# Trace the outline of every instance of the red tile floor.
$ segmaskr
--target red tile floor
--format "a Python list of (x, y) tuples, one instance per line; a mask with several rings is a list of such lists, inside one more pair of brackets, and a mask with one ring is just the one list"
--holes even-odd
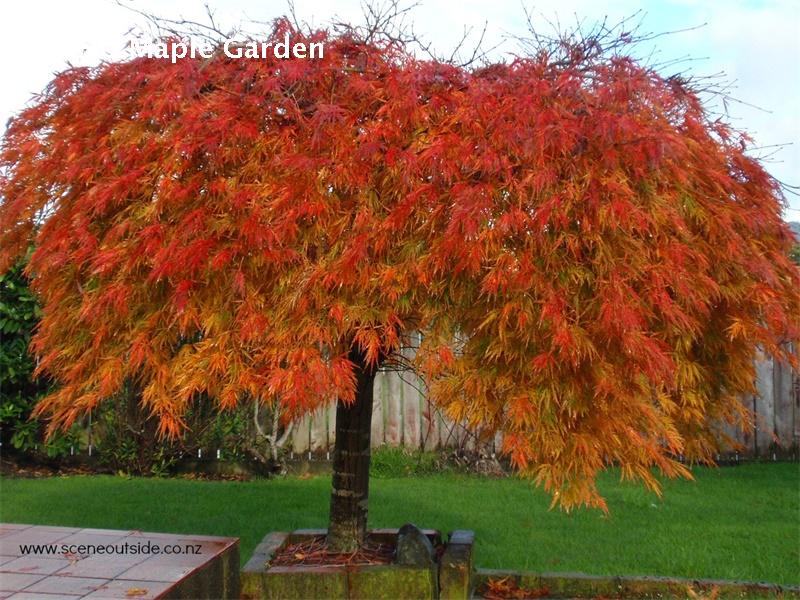
[[(33, 599), (46, 600), (82, 598), (99, 599), (149, 599), (162, 597), (186, 579), (203, 568), (236, 543), (236, 539), (216, 537), (115, 530), (90, 529), (12, 524), (0, 524), (0, 599)], [(25, 545), (49, 545), (34, 552)], [(154, 554), (156, 547), (161, 553)]]

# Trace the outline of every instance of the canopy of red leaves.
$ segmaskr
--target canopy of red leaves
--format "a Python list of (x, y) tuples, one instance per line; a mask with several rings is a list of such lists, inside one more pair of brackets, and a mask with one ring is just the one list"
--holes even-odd
[[(652, 466), (669, 475), (688, 473), (673, 457), (679, 453), (702, 461), (713, 455), (717, 424), (745, 418), (736, 395), (752, 389), (754, 358), (759, 348), (781, 356), (781, 342), (798, 339), (799, 273), (786, 257), (792, 240), (781, 218), (782, 191), (759, 163), (745, 154), (746, 139), (708, 117), (693, 91), (625, 57), (554, 62), (545, 53), (475, 70), (416, 59), (392, 44), (370, 43), (319, 32), (313, 40), (325, 42), (325, 59), (183, 59), (176, 62), (144, 58), (64, 71), (8, 126), (0, 156), (0, 268), (6, 268), (34, 242), (29, 269), (45, 310), (34, 344), (41, 366), (61, 384), (37, 409), (55, 427), (69, 425), (132, 379), (166, 435), (181, 432), (182, 415), (200, 392), (228, 407), (247, 397), (279, 402), (291, 417), (310, 411), (333, 397), (352, 399), (355, 384), (347, 349), (357, 343), (374, 362), (398, 352), (412, 331), (423, 333), (413, 366), (429, 381), (431, 398), (453, 418), (503, 434), (504, 450), (518, 468), (544, 485), (562, 506), (603, 503), (594, 486), (595, 473), (610, 462), (656, 489)], [(288, 24), (279, 21), (273, 34), (280, 40)]]

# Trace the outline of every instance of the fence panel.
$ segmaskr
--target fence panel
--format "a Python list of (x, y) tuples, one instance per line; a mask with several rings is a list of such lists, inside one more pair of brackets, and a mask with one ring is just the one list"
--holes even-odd
[[(476, 436), (462, 425), (451, 422), (425, 398), (423, 383), (412, 373), (389, 372), (380, 372), (375, 379), (372, 425), (372, 442), (374, 447), (385, 445), (431, 450), (450, 448), (476, 449), (477, 445)], [(756, 382), (757, 394), (741, 398), (742, 402), (756, 414), (753, 426), (743, 431), (728, 426), (725, 430), (738, 446), (725, 449), (743, 456), (769, 457), (773, 452), (783, 452), (797, 447), (800, 440), (800, 376), (786, 365), (767, 357), (756, 363)], [(335, 404), (331, 404), (296, 422), (290, 448), (297, 454), (309, 452), (332, 452), (335, 429)], [(498, 452), (503, 442), (499, 434), (487, 443), (487, 452)]]

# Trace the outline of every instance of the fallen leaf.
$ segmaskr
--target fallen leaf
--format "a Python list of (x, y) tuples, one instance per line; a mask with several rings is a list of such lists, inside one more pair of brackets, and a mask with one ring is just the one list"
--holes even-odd
[(134, 597), (143, 596), (147, 594), (148, 590), (144, 588), (139, 588), (133, 587), (135, 588), (130, 588), (126, 590), (126, 597)]
[(549, 591), (547, 588), (531, 589), (519, 587), (516, 581), (509, 577), (498, 579), (491, 579), (487, 582), (483, 597), (487, 600), (524, 600), (540, 598), (548, 595)]

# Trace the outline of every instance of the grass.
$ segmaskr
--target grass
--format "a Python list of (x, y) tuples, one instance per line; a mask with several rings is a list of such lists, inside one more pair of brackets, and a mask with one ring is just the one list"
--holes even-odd
[[(458, 527), (477, 531), (477, 562), (480, 567), (541, 571), (580, 571), (595, 574), (641, 574), (768, 581), (783, 584), (800, 584), (800, 471), (797, 464), (778, 463), (695, 470), (696, 481), (667, 481), (663, 500), (636, 486), (619, 483), (614, 472), (602, 474), (599, 484), (612, 512), (607, 517), (598, 511), (581, 510), (568, 514), (548, 509), (549, 497), (519, 479), (488, 479), (452, 473), (409, 477), (374, 477), (371, 483), (370, 526), (394, 528), (408, 521), (447, 532)], [(234, 482), (131, 478), (107, 476), (74, 476), (36, 479), (0, 479), (0, 520), (11, 522), (240, 536), (242, 557), (245, 561), (262, 536), (269, 531), (326, 526), (329, 477), (287, 478)]]

